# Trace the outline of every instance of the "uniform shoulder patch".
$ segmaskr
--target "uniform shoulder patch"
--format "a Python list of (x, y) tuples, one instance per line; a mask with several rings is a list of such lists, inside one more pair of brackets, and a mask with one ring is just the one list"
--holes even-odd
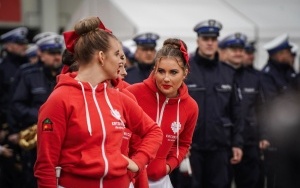
[(53, 122), (48, 118), (46, 118), (42, 123), (42, 131), (53, 131)]

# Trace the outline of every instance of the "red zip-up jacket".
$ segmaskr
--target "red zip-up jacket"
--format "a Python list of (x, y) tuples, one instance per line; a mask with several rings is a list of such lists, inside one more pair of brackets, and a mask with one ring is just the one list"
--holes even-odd
[(138, 166), (140, 171), (154, 158), (162, 140), (162, 132), (155, 122), (129, 97), (115, 89), (106, 87), (107, 83), (101, 83), (94, 87), (86, 82), (80, 82), (74, 79), (77, 73), (59, 74), (58, 83), (54, 90), (45, 103), (41, 107), (39, 112), (38, 125), (37, 158), (34, 169), (38, 182), (39, 188), (56, 188), (56, 181), (55, 168), (58, 166), (62, 168), (61, 175), (59, 179), (59, 185), (69, 188), (84, 187), (110, 187), (127, 188), (130, 180), (127, 174), (127, 167), (128, 163), (121, 154), (121, 146), (123, 134), (126, 125), (133, 132), (141, 137), (142, 141), (135, 153), (131, 158)]
[[(125, 88), (134, 94), (138, 103), (147, 114), (160, 125), (163, 133), (163, 142), (159, 149), (155, 158), (148, 166), (147, 169), (148, 178), (153, 181), (158, 180), (167, 175), (166, 166), (168, 164), (172, 170), (177, 167), (185, 157), (189, 149), (191, 142), (198, 115), (198, 106), (194, 99), (189, 95), (187, 86), (183, 83), (179, 90), (179, 96), (175, 98), (166, 98), (157, 88), (152, 73), (148, 78), (141, 83), (134, 84)], [(131, 140), (134, 148), (138, 146), (141, 140), (137, 137), (133, 135)], [(136, 179), (137, 183), (140, 180)], [(178, 127), (179, 133), (177, 130)]]

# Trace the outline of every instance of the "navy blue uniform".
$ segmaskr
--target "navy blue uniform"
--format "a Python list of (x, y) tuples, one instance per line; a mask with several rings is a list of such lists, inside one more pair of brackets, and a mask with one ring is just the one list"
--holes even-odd
[[(42, 62), (38, 63), (30, 66), (30, 65), (22, 70), (21, 71), (19, 80), (16, 86), (12, 101), (12, 111), (16, 118), (18, 122), (19, 130), (26, 128), (31, 125), (37, 123), (38, 111), (40, 107), (47, 99), (56, 84), (56, 75), (53, 76), (48, 68), (44, 66)], [(57, 73), (61, 72), (57, 69)]]
[(139, 63), (135, 62), (135, 65), (127, 69), (127, 75), (124, 80), (130, 84), (132, 84), (136, 83), (141, 82), (145, 79), (149, 77), (150, 74), (153, 69), (153, 64), (147, 64)]
[[(272, 102), (277, 99), (277, 97), (285, 94), (290, 90), (291, 84), (296, 76), (294, 69), (289, 65), (285, 63), (281, 63), (270, 59), (262, 70), (263, 76), (263, 87), (267, 102), (272, 106)], [(267, 188), (280, 187), (279, 184), (283, 182), (280, 179), (279, 174), (282, 169), (280, 167), (286, 160), (280, 161), (279, 157), (281, 152), (277, 144), (277, 139), (270, 133), (272, 130), (272, 126), (270, 122), (269, 118), (265, 118), (267, 123), (264, 126), (269, 127), (266, 132), (267, 138), (272, 146), (266, 149), (265, 154), (266, 171), (267, 181)]]
[(262, 70), (263, 76), (263, 85), (264, 91), (268, 100), (272, 100), (273, 99), (280, 94), (284, 93), (287, 89), (289, 89), (290, 84), (292, 83), (296, 76), (296, 74), (293, 68), (289, 65), (284, 63), (280, 63), (273, 60), (269, 60)]
[(3, 60), (0, 65), (0, 89), (1, 87), (0, 96), (0, 121), (1, 125), (6, 122), (8, 112), (9, 104), (10, 103), (12, 94), (11, 87), (14, 81), (16, 72), (22, 64), (27, 62), (27, 58), (7, 52), (6, 56)]
[(234, 79), (235, 70), (227, 64), (218, 61), (218, 56), (216, 55), (214, 60), (208, 60), (197, 54), (198, 48), (195, 54), (191, 59), (190, 66), (191, 71), (186, 81), (191, 96), (195, 99), (199, 106), (200, 111), (196, 127), (194, 132), (191, 153), (191, 163), (193, 174), (193, 187), (197, 188), (204, 187), (227, 187), (230, 182), (230, 176), (229, 172), (230, 166), (229, 160), (232, 154), (231, 147), (242, 147), (243, 142), (241, 134), (242, 129), (240, 100)]
[(242, 67), (238, 69), (237, 68), (235, 78), (242, 95), (242, 112), (243, 128), (242, 133), (244, 141), (243, 152), (243, 158), (239, 164), (233, 165), (234, 171), (235, 182), (237, 188), (254, 188), (258, 187), (258, 183), (260, 172), (260, 159), (259, 140), (264, 137), (263, 130), (259, 127), (258, 114), (262, 105), (264, 101), (264, 95), (262, 89), (261, 77), (261, 73), (252, 67)]
[[(8, 129), (10, 134), (12, 131), (7, 123), (10, 116), (9, 108), (11, 100), (13, 89), (12, 91), (12, 86), (15, 79), (15, 74), (18, 69), (23, 63), (27, 62), (27, 58), (12, 53), (6, 52), (7, 55), (3, 58), (3, 60), (0, 65), (0, 121), (0, 125), (1, 125), (0, 129)], [(6, 171), (1, 176), (0, 181), (1, 187), (20, 187), (21, 185), (20, 181), (21, 175), (21, 171), (19, 167), (21, 163), (20, 148), (16, 145), (8, 141), (8, 137), (6, 137), (1, 144), (5, 144), (9, 145), (9, 148), (13, 149), (14, 153), (13, 157), (9, 158), (4, 157), (0, 157), (2, 171)]]

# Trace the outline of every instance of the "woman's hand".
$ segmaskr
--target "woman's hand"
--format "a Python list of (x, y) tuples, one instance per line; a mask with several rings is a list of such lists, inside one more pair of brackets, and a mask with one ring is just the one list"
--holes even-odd
[(166, 173), (169, 174), (171, 169), (170, 170), (170, 166), (168, 165), (166, 165)]
[(130, 171), (135, 173), (138, 172), (139, 168), (135, 162), (126, 156), (124, 155), (122, 155), (128, 162), (129, 163), (127, 167), (128, 171), (129, 169)]

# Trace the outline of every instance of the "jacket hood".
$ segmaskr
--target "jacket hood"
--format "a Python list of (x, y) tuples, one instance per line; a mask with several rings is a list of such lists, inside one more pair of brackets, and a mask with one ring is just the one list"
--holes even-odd
[[(81, 90), (82, 90), (82, 86), (81, 85), (82, 83), (84, 90), (87, 91), (92, 91), (93, 88), (91, 84), (87, 82), (81, 82), (75, 79), (78, 73), (77, 72), (73, 72), (71, 73), (61, 74), (57, 76), (57, 86), (56, 84), (55, 89), (60, 87), (63, 86), (72, 86)], [(103, 90), (103, 84), (98, 84), (98, 85), (95, 91), (98, 92)], [(109, 86), (108, 81), (103, 82), (103, 83), (107, 83)], [(79, 84), (80, 82), (81, 84)]]
[[(92, 129), (91, 122), (90, 111), (87, 100), (88, 97), (86, 93), (92, 93), (93, 97), (96, 98), (96, 97), (95, 93), (100, 92), (104, 92), (105, 100), (110, 109), (114, 116), (115, 117), (120, 120), (123, 124), (125, 126), (123, 122), (119, 113), (114, 110), (111, 103), (107, 93), (107, 87), (110, 83), (110, 81), (105, 81), (102, 83), (100, 83), (94, 87), (88, 82), (82, 82), (74, 79), (77, 75), (77, 72), (71, 72), (73, 73), (60, 74), (57, 78), (57, 82), (58, 82), (55, 88), (56, 89), (63, 86), (70, 86), (81, 91), (82, 95), (82, 101), (83, 99), (85, 105), (84, 106), (86, 113), (86, 122), (88, 131), (92, 137)], [(100, 114), (99, 112), (99, 116), (102, 120), (103, 118), (101, 112)], [(94, 100), (96, 107), (100, 105)]]

